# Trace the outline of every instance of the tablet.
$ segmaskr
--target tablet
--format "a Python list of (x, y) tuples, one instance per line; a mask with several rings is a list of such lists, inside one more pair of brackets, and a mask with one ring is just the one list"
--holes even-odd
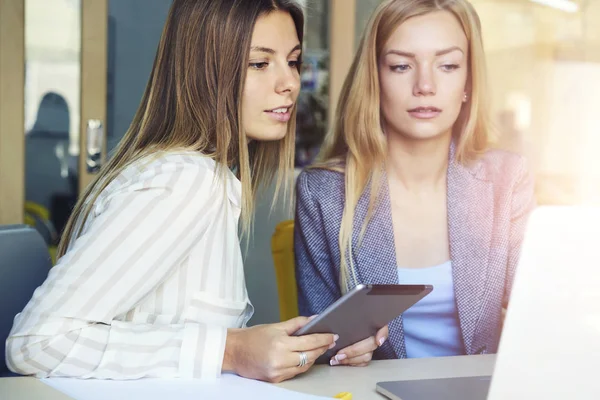
[(338, 334), (339, 338), (335, 346), (317, 359), (316, 363), (327, 363), (340, 350), (364, 339), (375, 335), (379, 329), (386, 325), (432, 291), (433, 285), (368, 285), (360, 284), (344, 295), (306, 325), (292, 335), (297, 336), (318, 333), (331, 333)]

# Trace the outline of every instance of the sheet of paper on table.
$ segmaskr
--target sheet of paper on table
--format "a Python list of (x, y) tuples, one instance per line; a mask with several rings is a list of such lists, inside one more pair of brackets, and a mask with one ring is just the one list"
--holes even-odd
[(42, 379), (42, 382), (65, 394), (75, 400), (163, 400), (167, 399), (188, 400), (238, 399), (249, 400), (259, 399), (264, 400), (275, 399), (298, 400), (331, 400), (331, 398), (304, 394), (285, 389), (266, 383), (243, 378), (232, 374), (224, 374), (221, 378), (213, 382), (201, 382), (197, 380), (167, 379), (145, 379), (124, 381), (104, 380), (92, 380), (61, 378), (54, 378)]

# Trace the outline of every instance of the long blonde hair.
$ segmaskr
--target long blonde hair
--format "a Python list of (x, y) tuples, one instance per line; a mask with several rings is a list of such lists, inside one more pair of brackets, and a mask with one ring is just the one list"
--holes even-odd
[(130, 164), (149, 155), (171, 150), (193, 150), (216, 160), (220, 175), (235, 166), (242, 184), (242, 231), (247, 234), (251, 228), (256, 191), (272, 182), (277, 172), (276, 195), (283, 186), (284, 196), (288, 197), (293, 179), (296, 106), (292, 111), (292, 115), (285, 138), (279, 141), (267, 142), (255, 141), (249, 144), (242, 126), (241, 103), (254, 25), (260, 16), (279, 10), (288, 12), (293, 19), (300, 42), (302, 42), (304, 19), (302, 9), (292, 0), (174, 0), (169, 12), (158, 47), (151, 74), (140, 105), (131, 125), (110, 160), (79, 199), (63, 233), (58, 249), (58, 257), (64, 255), (71, 240), (79, 236), (99, 194)]
[(355, 210), (362, 193), (370, 186), (369, 208), (359, 235), (359, 244), (374, 210), (384, 176), (382, 167), (386, 157), (387, 147), (381, 124), (378, 61), (384, 46), (397, 27), (409, 18), (444, 9), (453, 14), (461, 24), (469, 43), (469, 71), (467, 83), (468, 101), (463, 107), (453, 128), (456, 161), (462, 163), (468, 163), (487, 149), (490, 135), (486, 83), (486, 71), (480, 21), (472, 5), (467, 0), (386, 0), (376, 9), (368, 24), (340, 94), (332, 130), (326, 137), (323, 149), (319, 157), (320, 161), (315, 167), (336, 170), (345, 174), (345, 203), (339, 236), (340, 256), (340, 286), (343, 293), (358, 283), (352, 255)]

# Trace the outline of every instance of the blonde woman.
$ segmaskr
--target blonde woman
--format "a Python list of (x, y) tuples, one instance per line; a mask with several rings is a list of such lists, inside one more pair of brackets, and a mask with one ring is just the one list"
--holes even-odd
[(330, 360), (330, 364), (365, 365), (372, 357), (385, 358), (423, 357), (494, 353), (499, 341), (502, 310), (509, 298), (527, 216), (534, 206), (533, 184), (524, 159), (518, 155), (491, 149), (486, 97), (484, 55), (479, 18), (467, 0), (387, 0), (377, 8), (367, 28), (341, 93), (333, 130), (327, 139), (320, 164), (302, 173), (298, 178), (295, 244), (300, 311), (304, 315), (319, 313), (357, 283), (407, 284), (414, 283), (433, 284), (434, 291), (389, 325), (389, 339), (378, 345), (388, 334), (387, 327), (371, 338), (342, 350)]
[(299, 71), (303, 31), (303, 11), (291, 0), (175, 0), (168, 16), (146, 92), (132, 124), (114, 156), (79, 201), (68, 224), (59, 249), (59, 261), (15, 322), (7, 342), (7, 364), (14, 372), (42, 377), (62, 376), (86, 378), (129, 379), (145, 377), (214, 379), (223, 371), (231, 371), (246, 377), (277, 382), (306, 371), (334, 342), (334, 335), (313, 335), (300, 338), (289, 336), (309, 319), (301, 317), (284, 323), (244, 328), (254, 310), (247, 295), (238, 236), (238, 218), (248, 233), (256, 191), (277, 173), (279, 186), (288, 183), (293, 164), (296, 100), (300, 86)]

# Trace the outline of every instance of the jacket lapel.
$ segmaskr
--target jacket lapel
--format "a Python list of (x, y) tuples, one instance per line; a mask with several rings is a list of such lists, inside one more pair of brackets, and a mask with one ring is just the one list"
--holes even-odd
[(494, 196), (492, 183), (477, 177), (479, 163), (468, 167), (454, 161), (454, 148), (452, 145), (449, 163), (447, 187), (448, 228), (455, 294), (461, 329), (466, 352), (468, 354), (478, 353), (480, 349), (473, 349), (473, 341), (478, 320), (481, 312), (488, 273), (488, 260), (491, 243), (494, 209)]
[[(354, 222), (355, 226), (353, 239), (354, 257), (358, 278), (361, 283), (380, 284), (398, 284), (395, 247), (391, 214), (391, 209), (387, 179), (384, 173), (379, 199), (359, 248), (359, 234), (367, 213), (369, 204), (370, 186), (368, 186), (358, 202)], [(405, 358), (406, 354), (402, 319), (401, 315), (389, 324), (390, 334), (388, 340), (376, 353), (377, 358)]]

